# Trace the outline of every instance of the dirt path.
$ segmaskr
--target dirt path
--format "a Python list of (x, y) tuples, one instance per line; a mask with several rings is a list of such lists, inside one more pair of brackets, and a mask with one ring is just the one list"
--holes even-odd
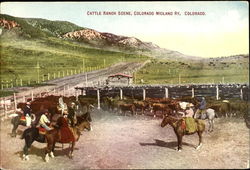
[[(160, 128), (161, 119), (148, 116), (139, 115), (133, 116), (124, 116), (102, 111), (95, 111), (93, 114), (93, 131), (88, 132), (84, 132), (77, 144), (74, 154), (74, 158), (72, 160), (67, 157), (68, 149), (66, 144), (62, 150), (61, 144), (56, 144), (55, 158), (46, 163), (43, 161), (45, 144), (34, 142), (30, 151), (30, 161), (21, 161), (22, 148), (25, 142), (18, 137), (12, 139), (9, 134), (11, 131), (11, 125), (9, 119), (1, 123), (1, 168), (8, 169), (88, 169), (172, 169), (176, 168), (180, 169), (199, 168), (215, 168), (230, 169), (247, 168), (247, 164), (249, 160), (249, 130), (246, 126), (243, 119), (230, 118), (225, 119), (220, 118), (215, 120), (215, 131), (211, 133), (205, 132), (204, 137), (204, 144), (199, 151), (194, 148), (198, 143), (198, 135), (185, 136), (183, 140), (183, 151), (178, 153), (175, 149), (177, 145), (176, 138), (172, 128), (168, 126), (164, 128)], [(20, 134), (24, 129), (24, 127), (19, 126)]]
[[(14, 90), (18, 92), (18, 96), (30, 96), (32, 90), (34, 94), (38, 94), (44, 92), (51, 92), (55, 89), (59, 90), (59, 91), (64, 89), (64, 87), (69, 87), (69, 89), (66, 89), (74, 92), (74, 87), (76, 86), (80, 86), (78, 87), (85, 85), (85, 73), (80, 73), (82, 74), (78, 74), (48, 81), (45, 83), (50, 84), (52, 84), (48, 86), (34, 87), (16, 87), (8, 89), (10, 90)], [(146, 63), (131, 62), (129, 63), (120, 63), (113, 65), (110, 67), (104, 69), (87, 72), (88, 85), (92, 85), (91, 81), (95, 84), (100, 80), (106, 81), (105, 80), (109, 75), (117, 73), (122, 72), (122, 73), (127, 72), (131, 73)], [(14, 96), (10, 96), (8, 97), (12, 97)]]

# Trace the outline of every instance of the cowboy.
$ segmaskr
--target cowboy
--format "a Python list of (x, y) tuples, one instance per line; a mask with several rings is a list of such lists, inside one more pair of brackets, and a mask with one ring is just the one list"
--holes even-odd
[(60, 97), (59, 100), (59, 107), (62, 112), (62, 116), (64, 113), (65, 112), (67, 111), (67, 107), (66, 103), (63, 102), (63, 97)]
[(185, 117), (193, 117), (194, 116), (194, 112), (192, 107), (195, 106), (191, 103), (189, 104), (187, 104), (185, 112)]
[(49, 113), (48, 110), (45, 110), (44, 115), (43, 113), (39, 121), (39, 125), (47, 130), (48, 131), (53, 129), (51, 128), (46, 124), (50, 123), (49, 119), (48, 118)]
[(27, 102), (23, 110), (24, 115), (26, 119), (26, 125), (27, 127), (31, 127), (31, 114), (32, 110), (30, 106), (32, 104), (29, 102)]
[(200, 105), (195, 114), (195, 118), (200, 118), (202, 114), (204, 114), (206, 110), (206, 102), (205, 97), (202, 97), (202, 102), (201, 100)]
[(68, 119), (66, 115), (59, 117), (57, 121), (57, 124), (60, 128), (60, 142), (62, 143), (66, 143), (70, 142), (75, 141), (74, 135), (72, 131), (71, 131), (68, 123)]
[(194, 112), (192, 108), (194, 106), (191, 102), (189, 105), (188, 103), (186, 107), (184, 119), (186, 124), (186, 131), (187, 133), (191, 133), (195, 131), (196, 129), (195, 124), (195, 120), (193, 118)]

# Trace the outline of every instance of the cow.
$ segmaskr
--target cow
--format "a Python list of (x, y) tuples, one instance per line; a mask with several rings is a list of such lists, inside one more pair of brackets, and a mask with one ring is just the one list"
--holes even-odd
[(127, 111), (131, 112), (132, 115), (136, 114), (135, 113), (135, 105), (133, 104), (121, 103), (118, 105), (119, 107), (120, 112), (124, 114), (126, 117), (126, 113)]
[(161, 112), (162, 114), (163, 115), (168, 114), (172, 114), (173, 112), (173, 111), (169, 106), (169, 104), (157, 103), (152, 103), (154, 104), (150, 104), (151, 112), (155, 113), (154, 114), (154, 117), (156, 117), (156, 112)]
[(133, 103), (135, 106), (135, 111), (137, 115), (137, 110), (141, 110), (141, 111), (144, 116), (145, 110), (149, 108), (149, 103), (145, 101), (136, 101), (138, 100), (134, 101)]

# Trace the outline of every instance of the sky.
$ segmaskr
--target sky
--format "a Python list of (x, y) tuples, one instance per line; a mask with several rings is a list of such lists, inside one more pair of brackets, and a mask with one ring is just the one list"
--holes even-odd
[[(128, 1), (90, 2), (50, 2), (5, 2), (1, 3), (1, 14), (6, 14), (17, 17), (34, 18), (40, 18), (52, 20), (57, 20), (68, 21), (80, 26), (90, 28), (100, 32), (105, 32), (137, 38), (143, 41), (154, 43), (163, 48), (180, 52), (184, 54), (203, 57), (215, 57), (249, 53), (249, 6), (247, 1), (182, 1), (178, 2), (170, 1)], [(193, 12), (199, 12), (203, 15), (187, 15)], [(157, 12), (167, 13), (173, 15), (156, 15)], [(117, 15), (105, 15), (105, 12), (115, 13)], [(119, 12), (125, 12), (131, 15), (119, 15)], [(149, 15), (141, 15), (146, 12)]]

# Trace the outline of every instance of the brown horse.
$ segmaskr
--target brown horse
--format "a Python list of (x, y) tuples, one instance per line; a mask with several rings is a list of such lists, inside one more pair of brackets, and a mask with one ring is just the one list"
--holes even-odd
[(70, 159), (71, 158), (73, 157), (73, 153), (75, 144), (79, 139), (82, 131), (86, 128), (89, 132), (91, 129), (91, 127), (89, 121), (84, 121), (73, 127), (68, 127), (73, 134), (73, 138), (66, 142), (64, 141), (62, 141), (63, 134), (61, 133), (60, 129), (54, 129), (46, 132), (45, 136), (47, 143), (47, 147), (45, 153), (45, 161), (48, 162), (49, 160), (49, 153), (52, 158), (53, 158), (54, 156), (53, 152), (55, 147), (55, 145), (57, 142), (62, 143), (71, 143), (71, 149), (69, 155)]
[[(36, 141), (42, 143), (47, 143), (48, 148), (46, 149), (47, 153), (50, 153), (50, 157), (54, 157), (53, 153), (55, 145), (55, 141), (56, 143), (58, 141), (59, 133), (60, 129), (59, 128), (49, 131), (45, 132), (48, 133), (47, 136), (39, 133), (39, 129), (35, 127), (32, 127), (25, 130), (24, 131), (22, 136), (21, 139), (25, 139), (25, 145), (23, 149), (23, 159), (25, 160), (29, 160), (28, 151), (34, 141)], [(77, 140), (74, 141), (76, 141), (78, 140), (81, 133), (80, 132), (84, 129), (91, 130), (91, 128), (90, 123), (86, 120), (82, 120), (78, 125), (70, 129), (72, 130), (74, 135)], [(74, 143), (72, 146), (72, 153), (73, 151)], [(47, 158), (44, 160), (48, 159), (48, 158), (47, 154), (46, 154)]]
[(203, 121), (201, 120), (195, 119), (196, 129), (197, 130), (192, 133), (187, 133), (185, 129), (185, 128), (182, 127), (182, 122), (183, 120), (179, 118), (170, 115), (165, 115), (161, 124), (161, 127), (165, 127), (167, 124), (171, 124), (169, 125), (172, 126), (177, 137), (178, 143), (178, 151), (181, 151), (182, 147), (182, 137), (185, 135), (189, 135), (193, 134), (197, 132), (197, 133), (199, 137), (199, 145), (195, 148), (198, 149), (202, 146), (202, 133), (203, 133), (205, 129), (205, 125)]

